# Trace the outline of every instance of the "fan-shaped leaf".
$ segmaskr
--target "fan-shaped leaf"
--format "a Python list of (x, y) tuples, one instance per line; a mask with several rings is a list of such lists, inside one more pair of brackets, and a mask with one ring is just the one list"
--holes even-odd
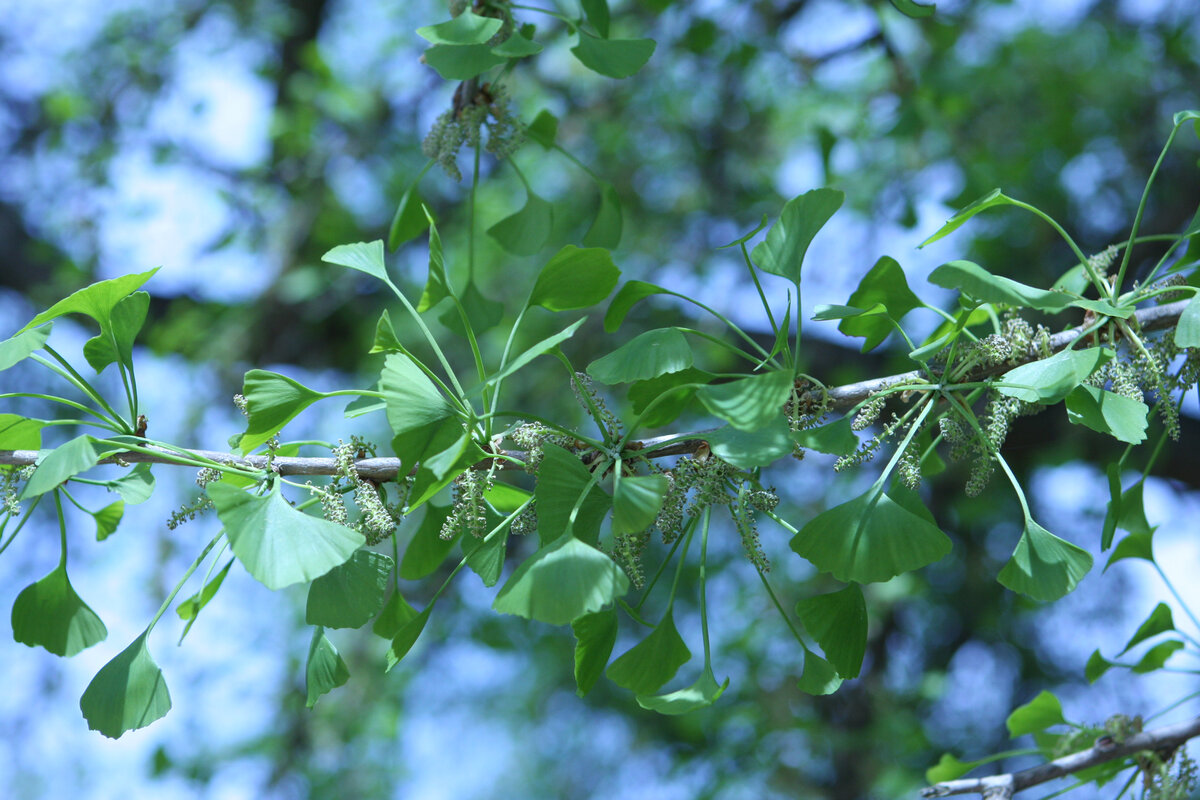
[(81, 711), (90, 728), (109, 738), (119, 738), (124, 732), (144, 727), (163, 717), (172, 707), (166, 683), (161, 671), (150, 655), (146, 643), (148, 631), (137, 638), (123, 651), (100, 670), (87, 687), (80, 700)]
[(629, 582), (623, 571), (606, 555), (572, 536), (562, 536), (540, 550), (519, 566), (499, 592), (493, 604), (494, 610), (557, 625), (564, 625), (579, 617), (599, 610), (611, 604), (628, 590)]

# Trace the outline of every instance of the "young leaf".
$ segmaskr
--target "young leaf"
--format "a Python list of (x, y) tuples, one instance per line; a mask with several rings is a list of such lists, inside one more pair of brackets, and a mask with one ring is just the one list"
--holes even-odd
[(550, 203), (529, 190), (525, 204), (520, 210), (494, 224), (487, 231), (506, 251), (514, 255), (529, 256), (537, 253), (545, 246), (553, 226), (553, 207)]
[(445, 540), (439, 535), (452, 507), (436, 505), (431, 503), (426, 506), (424, 518), (405, 549), (401, 562), (399, 576), (406, 580), (419, 580), (433, 573), (445, 560), (458, 538), (458, 534)]
[(543, 49), (541, 44), (526, 37), (521, 30), (515, 30), (504, 42), (490, 49), (493, 54), (509, 59), (526, 57), (540, 53)]
[(92, 514), (97, 527), (96, 536), (97, 541), (103, 541), (116, 530), (123, 516), (125, 502), (119, 499)]
[(1030, 702), (1013, 711), (1005, 722), (1012, 739), (1025, 734), (1040, 732), (1055, 725), (1067, 724), (1062, 712), (1061, 704), (1056, 695), (1044, 690)]
[(819, 452), (836, 455), (849, 455), (858, 449), (858, 440), (853, 431), (851, 418), (847, 416), (821, 426), (795, 432), (790, 435), (796, 444)]
[(945, 556), (951, 549), (950, 539), (931, 522), (894, 501), (877, 485), (864, 494), (820, 514), (808, 522), (790, 541), (791, 549), (823, 571), (844, 582), (868, 583), (888, 580), (896, 575), (928, 565)]
[(493, 604), (494, 610), (556, 625), (564, 625), (579, 617), (599, 610), (610, 605), (628, 590), (629, 582), (623, 571), (606, 555), (573, 536), (562, 536), (543, 547), (519, 566), (499, 592)]
[(711, 667), (707, 667), (696, 682), (690, 686), (664, 695), (650, 696), (639, 695), (636, 700), (641, 707), (666, 715), (679, 715), (713, 705), (721, 696), (730, 683), (728, 677), (722, 685), (717, 683)]
[[(672, 373), (667, 373), (653, 379), (636, 382), (629, 387), (628, 396), (633, 412), (641, 416), (653, 402), (654, 406), (647, 415), (641, 418), (641, 426), (651, 428), (665, 425), (677, 418), (691, 402), (697, 389), (693, 386), (681, 389), (689, 384), (707, 384), (716, 376), (712, 374), (695, 368), (689, 368)], [(663, 395), (668, 395), (660, 400)]]
[(161, 671), (150, 655), (146, 644), (147, 630), (100, 670), (89, 684), (80, 700), (80, 709), (90, 728), (109, 738), (118, 739), (124, 732), (142, 728), (163, 717), (171, 708), (170, 696)]
[(638, 72), (646, 63), (655, 51), (656, 43), (653, 39), (602, 39), (580, 32), (578, 44), (570, 50), (582, 64), (589, 69), (602, 75), (618, 79), (627, 78)]
[(573, 336), (586, 320), (585, 317), (578, 320), (557, 333), (538, 342), (510, 361), (499, 371), (489, 376), (482, 386), (492, 385), (506, 378), (521, 369), (535, 358), (551, 351), (564, 341)]
[(204, 585), (201, 590), (177, 606), (176, 612), (179, 617), (187, 623), (181, 636), (180, 641), (185, 637), (202, 609), (213, 599), (220, 588), (235, 560), (234, 558), (230, 558), (214, 578)]
[(432, 44), (461, 45), (486, 43), (498, 32), (503, 23), (501, 19), (476, 14), (468, 8), (456, 17), (448, 21), (436, 25), (419, 27), (415, 32)]
[(326, 252), (322, 257), (322, 261), (360, 271), (371, 275), (388, 284), (392, 283), (387, 274), (384, 258), (384, 248), (382, 240), (376, 240), (368, 243), (362, 242), (337, 246)]
[(1170, 608), (1164, 603), (1160, 602), (1129, 640), (1118, 656), (1123, 655), (1135, 646), (1161, 633), (1175, 630)]
[(517, 511), (533, 495), (529, 491), (507, 483), (495, 482), (485, 493), (485, 498), (492, 507), (502, 514), (507, 514)]
[(800, 600), (796, 607), (796, 613), (808, 630), (821, 646), (826, 658), (843, 679), (858, 677), (865, 652), (867, 637), (867, 623), (866, 608), (861, 589), (857, 584), (851, 583), (841, 590)]
[(106, 487), (111, 491), (116, 491), (127, 505), (136, 505), (146, 501), (152, 496), (155, 486), (155, 479), (151, 471), (151, 465), (147, 463), (136, 464), (125, 476), (105, 482)]
[(662, 620), (647, 637), (615, 660), (606, 670), (607, 677), (618, 685), (628, 689), (639, 695), (650, 695), (673, 677), (681, 666), (690, 659), (691, 654), (676, 629), (672, 614), (669, 610)]
[(755, 431), (743, 431), (730, 426), (725, 426), (714, 431), (705, 433), (701, 436), (709, 445), (713, 454), (730, 464), (741, 469), (768, 466), (793, 451), (793, 444), (787, 422), (784, 416), (780, 415)]
[(213, 502), (235, 555), (255, 578), (272, 590), (295, 583), (310, 581), (348, 560), (366, 542), (362, 534), (345, 526), (314, 517), (294, 508), (282, 497), (280, 482), (276, 481), (267, 495), (258, 496), (220, 482), (209, 484), (205, 489)]
[(135, 338), (144, 323), (150, 300), (150, 295), (142, 290), (130, 294), (116, 303), (110, 312), (107, 326), (102, 325), (102, 333), (86, 342), (83, 349), (83, 353), (90, 366), (98, 373), (111, 363), (118, 361), (126, 366), (132, 365), (132, 346)]
[(1200, 292), (1192, 296), (1180, 317), (1174, 333), (1175, 344), (1180, 347), (1200, 347)]
[(618, 329), (632, 307), (646, 297), (656, 294), (671, 294), (669, 290), (651, 283), (637, 280), (630, 280), (625, 283), (610, 304), (604, 318), (604, 328), (606, 332), (613, 333)]
[(726, 383), (709, 385), (697, 390), (697, 397), (709, 412), (723, 419), (739, 430), (752, 431), (762, 427), (783, 413), (783, 406), (792, 391), (794, 377), (790, 371), (780, 370), (739, 379)]
[(20, 495), (21, 499), (31, 499), (54, 489), (72, 477), (89, 469), (96, 465), (108, 448), (86, 434), (75, 438), (39, 456), (37, 468), (26, 484)]
[(382, 638), (391, 640), (401, 631), (406, 624), (417, 617), (418, 613), (405, 599), (398, 590), (392, 593), (379, 616), (372, 627), (372, 633)]
[(925, 776), (927, 782), (931, 785), (956, 779), (988, 761), (985, 760), (965, 762), (961, 761), (949, 753), (943, 753), (937, 765), (926, 770)]
[(613, 498), (613, 512), (612, 529), (614, 534), (642, 532), (654, 522), (662, 506), (665, 495), (669, 487), (667, 480), (664, 475), (655, 475), (623, 477), (617, 484)]
[(603, 673), (615, 644), (618, 630), (618, 622), (616, 609), (612, 608), (580, 616), (571, 622), (572, 630), (576, 638), (574, 658), (574, 673), (577, 685), (577, 695), (583, 697), (589, 692)]
[(620, 200), (615, 188), (609, 182), (600, 182), (600, 202), (596, 216), (583, 238), (583, 244), (588, 247), (600, 247), (614, 249), (619, 245), (623, 227), (623, 221)]
[(495, 54), (492, 48), (486, 44), (455, 45), (437, 44), (426, 50), (422, 57), (443, 79), (465, 81), (474, 78), (491, 68), (505, 63), (506, 58)]
[(348, 668), (335, 647), (326, 636), (322, 627), (318, 626), (314, 628), (306, 665), (306, 707), (312, 709), (319, 698), (333, 689), (346, 683), (350, 675)]
[(961, 226), (973, 216), (991, 207), (1010, 204), (1012, 200), (1003, 194), (997, 187), (956, 213), (934, 234), (919, 245), (919, 247), (924, 247), (948, 235)]
[[(591, 482), (592, 474), (578, 458), (557, 445), (546, 445), (535, 488), (539, 540), (542, 545), (551, 543), (562, 537), (569, 527), (573, 536), (588, 544), (597, 544), (600, 524), (612, 504), (612, 500), (600, 486)], [(572, 525), (571, 515), (580, 496), (589, 485), (588, 495), (580, 506)]]
[(1011, 590), (1044, 602), (1056, 600), (1070, 592), (1090, 569), (1093, 562), (1092, 556), (1077, 546), (1063, 540), (1043, 528), (1030, 518), (1026, 518), (1024, 531), (1012, 556), (997, 576), (1000, 583)]
[(590, 23), (603, 38), (607, 38), (609, 34), (609, 24), (610, 20), (607, 0), (581, 0), (581, 5)]
[(157, 268), (145, 272), (127, 275), (95, 283), (75, 292), (36, 316), (16, 334), (21, 334), (54, 319), (70, 313), (80, 313), (89, 316), (99, 324), (102, 331), (109, 331), (109, 317), (113, 309), (120, 301), (140, 287), (157, 272)]
[(1083, 350), (1064, 350), (1048, 358), (1022, 365), (1004, 374), (994, 386), (1001, 393), (1028, 402), (1034, 402), (1048, 405), (1056, 403), (1063, 399), (1085, 380), (1097, 368), (1113, 356), (1113, 351), (1106, 347), (1094, 347)]
[(42, 347), (48, 338), (52, 328), (52, 324), (46, 324), (39, 327), (25, 330), (0, 343), (0, 371), (6, 370), (23, 360), (35, 351)]
[(26, 418), (15, 414), (0, 414), (0, 450), (37, 450), (42, 447), (41, 429), (48, 424), (42, 420)]
[(840, 687), (842, 680), (828, 661), (805, 648), (804, 670), (798, 682), (798, 688), (805, 693), (817, 696), (827, 695), (833, 693)]
[(463, 541), (463, 549), (468, 567), (478, 575), (485, 586), (492, 587), (498, 582), (504, 566), (509, 529), (505, 528), (488, 539)]
[(931, 16), (936, 11), (936, 4), (932, 4), (926, 5), (917, 3), (912, 0), (891, 0), (892, 4), (902, 13), (909, 17), (919, 19)]
[(396, 436), (392, 448), (406, 466), (411, 467), (421, 459), (443, 424), (447, 423), (462, 428), (454, 417), (454, 409), (434, 384), (408, 355), (394, 354), (387, 357), (381, 375), (380, 387), (385, 399), (388, 422)]
[(587, 368), (587, 373), (595, 380), (608, 385), (652, 379), (668, 373), (678, 372), (692, 366), (693, 354), (686, 337), (678, 328), (671, 327), (651, 330), (641, 334), (612, 352), (592, 362)]
[[(473, 332), (477, 337), (498, 324), (504, 316), (504, 306), (501, 302), (485, 297), (472, 279), (465, 284), (460, 296), (460, 302)], [(438, 316), (439, 322), (459, 336), (468, 337), (458, 308), (449, 307)]]
[(1153, 552), (1153, 534), (1129, 534), (1122, 539), (1113, 550), (1104, 568), (1105, 572), (1114, 563), (1125, 559), (1134, 558), (1145, 560), (1155, 564)]
[(11, 621), (14, 640), (31, 647), (40, 646), (58, 656), (71, 656), (104, 640), (107, 635), (107, 629), (101, 620), (74, 590), (68, 578), (64, 562), (44, 577), (21, 591), (12, 606)]
[(313, 403), (331, 395), (310, 389), (296, 381), (283, 375), (259, 369), (252, 369), (245, 374), (242, 394), (245, 399), (248, 419), (246, 432), (241, 437), (240, 446), (243, 453), (249, 453), (267, 441), (282, 429), (288, 422)]
[(615, 286), (620, 274), (619, 270), (612, 262), (611, 254), (603, 248), (590, 248), (582, 249), (567, 244), (541, 269), (530, 296), (529, 305), (541, 306), (551, 311), (559, 311), (583, 308), (598, 303), (607, 297)]
[(305, 620), (307, 624), (335, 628), (356, 628), (362, 626), (382, 609), (388, 588), (388, 582), (394, 563), (389, 556), (360, 548), (345, 562), (312, 581), (308, 591)]
[(429, 243), (428, 277), (420, 299), (417, 305), (417, 311), (422, 312), (430, 309), (446, 297), (450, 295), (450, 291), (444, 265), (444, 259), (442, 243), (436, 227), (431, 217), (429, 217), (430, 234)]
[(388, 249), (394, 251), (403, 244), (419, 236), (430, 224), (430, 218), (426, 216), (422, 199), (418, 191), (416, 182), (407, 188), (400, 200), (390, 225), (387, 242)]
[(429, 619), (433, 605), (431, 604), (403, 625), (393, 638), (386, 656), (386, 666), (385, 671), (389, 671), (404, 658), (418, 639)]
[(557, 134), (558, 119), (546, 109), (541, 109), (525, 130), (527, 136), (547, 150), (551, 149), (554, 145)]
[(1138, 444), (1146, 438), (1149, 408), (1140, 401), (1086, 384), (1080, 384), (1066, 396), (1065, 402), (1068, 418), (1072, 423), (1081, 424), (1098, 432), (1107, 433), (1119, 440), (1131, 444)]
[(1168, 640), (1149, 649), (1131, 670), (1135, 674), (1144, 674), (1155, 671), (1163, 667), (1165, 663), (1172, 655), (1186, 646), (1181, 640)]
[(882, 256), (860, 282), (857, 288), (848, 301), (848, 305), (868, 309), (878, 303), (884, 306), (888, 318), (872, 315), (842, 320), (837, 329), (848, 336), (865, 338), (861, 352), (866, 352), (881, 344), (894, 329), (889, 319), (899, 321), (910, 311), (921, 306), (921, 301), (909, 288), (902, 268), (895, 260), (887, 256)]
[(812, 190), (796, 197), (786, 203), (778, 219), (768, 232), (766, 239), (755, 247), (751, 254), (755, 263), (765, 271), (785, 278), (799, 286), (801, 278), (801, 267), (808, 248), (814, 237), (840, 207), (844, 199), (843, 192), (826, 188)]
[(376, 325), (375, 336), (369, 354), (382, 353), (405, 352), (405, 348), (399, 341), (391, 322), (389, 312), (384, 308)]
[(931, 272), (928, 278), (930, 282), (948, 289), (956, 289), (980, 302), (1006, 304), (1012, 306), (1031, 308), (1051, 313), (1059, 312), (1073, 305), (1074, 299), (1065, 293), (1037, 289), (1002, 276), (993, 275), (980, 266), (970, 261), (956, 260), (942, 265)]

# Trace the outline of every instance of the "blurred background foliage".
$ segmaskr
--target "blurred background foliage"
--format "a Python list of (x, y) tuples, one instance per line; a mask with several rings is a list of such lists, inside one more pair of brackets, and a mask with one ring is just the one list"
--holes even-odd
[[(824, 184), (845, 190), (848, 204), (805, 275), (821, 302), (843, 303), (862, 274), (885, 251), (901, 260), (917, 290), (934, 262), (911, 249), (956, 209), (996, 186), (1051, 213), (1091, 253), (1124, 236), (1176, 110), (1200, 107), (1200, 14), (1186, 0), (941, 2), (930, 20), (907, 20), (888, 4), (825, 0), (613, 3), (614, 35), (654, 37), (659, 47), (647, 67), (630, 80), (604, 80), (571, 62), (561, 22), (527, 10), (548, 50), (511, 74), (513, 107), (527, 123), (543, 108), (559, 117), (558, 144), (617, 189), (625, 221), (616, 259), (627, 277), (648, 279), (706, 299), (765, 337), (769, 328), (743, 307), (741, 265), (718, 247), (747, 232), (794, 194)], [(955, 542), (954, 555), (920, 573), (867, 589), (872, 628), (864, 674), (830, 697), (806, 697), (794, 685), (802, 664), (733, 535), (709, 557), (722, 559), (711, 586), (718, 675), (734, 681), (717, 707), (683, 718), (653, 716), (602, 683), (585, 701), (574, 698), (569, 635), (487, 612), (491, 593), (461, 580), (455, 608), (435, 614), (412, 663), (382, 676), (379, 640), (339, 639), (355, 680), (308, 712), (303, 706), (303, 654), (291, 636), (242, 643), (283, 664), (253, 683), (271, 711), (246, 730), (209, 728), (177, 701), (178, 727), (139, 732), (139, 770), (181, 796), (442, 797), (894, 797), (915, 791), (943, 749), (974, 757), (1007, 748), (1003, 717), (1042, 688), (1057, 686), (1097, 723), (1105, 713), (1150, 709), (1156, 694), (1121, 677), (1087, 688), (1081, 666), (1107, 632), (1119, 644), (1144, 612), (1127, 571), (1092, 576), (1061, 604), (1041, 610), (993, 582), (1016, 537), (1012, 498), (1001, 486), (969, 501), (953, 479), (928, 484), (930, 506)], [(160, 3), (20, 0), (0, 5), (0, 292), (5, 336), (33, 313), (89, 282), (161, 264), (143, 343), (210, 403), (224, 403), (250, 366), (335, 375), (330, 381), (363, 386), (376, 362), (365, 354), (387, 299), (373, 280), (320, 263), (320, 255), (337, 244), (385, 237), (397, 202), (425, 164), (420, 142), (456, 88), (422, 63), (417, 27), (446, 19), (446, 5), (424, 0), (252, 0)], [(504, 253), (482, 231), (523, 204), (524, 188), (511, 169), (484, 156), (477, 205), (475, 283), (512, 315), (537, 268), (563, 243), (579, 243), (600, 200), (595, 183), (566, 157), (530, 142), (513, 157), (537, 193), (555, 205), (555, 227), (546, 250), (524, 259)], [(1048, 413), (1018, 422), (1007, 449), (1049, 527), (1095, 552), (1103, 513), (1103, 465), (1118, 449)], [(1013, 211), (980, 218), (934, 255), (969, 258), (1028, 283), (1047, 286), (1071, 260), (1053, 230)], [(1182, 230), (1200, 201), (1195, 141), (1168, 154), (1148, 207), (1146, 234)], [(906, 369), (901, 353), (857, 354), (857, 341), (807, 335), (805, 370), (834, 384)], [(418, 185), (438, 224), (459, 282), (465, 279), (470, 161), (459, 184), (435, 168)], [(800, 463), (773, 473), (792, 518), (810, 517), (862, 476), (832, 476), (827, 462)], [(785, 533), (763, 526), (773, 584), (786, 604), (832, 587), (787, 553)], [(572, 416), (569, 393), (518, 375), (507, 405)], [(1200, 472), (1184, 446), (1164, 462), (1160, 503), (1189, 502)], [(8, 755), (14, 796), (35, 796), (56, 785), (26, 743)], [(193, 408), (180, 443), (219, 448), (237, 426), (232, 418)], [(678, 305), (642, 303), (620, 335), (686, 318)], [(416, 293), (428, 253), (422, 236), (392, 258)], [(568, 352), (580, 368), (599, 351), (605, 336), (595, 313)], [(6, 739), (37, 726), (28, 707), (9, 705), (0, 716)], [(153, 521), (133, 536), (163, 537), (154, 564), (170, 561), (187, 529), (168, 535)], [(272, 602), (271, 627), (301, 628), (296, 596)], [(530, 341), (561, 326), (547, 315), (530, 328)], [(206, 665), (195, 681), (222, 681), (220, 662)], [(445, 334), (461, 365), (471, 363), (466, 344)], [(1194, 417), (1185, 417), (1184, 441), (1200, 441)], [(89, 569), (121, 570), (122, 565), (85, 559)], [(1136, 261), (1151, 264), (1161, 254), (1146, 246)], [(676, 608), (681, 632), (695, 609)]]

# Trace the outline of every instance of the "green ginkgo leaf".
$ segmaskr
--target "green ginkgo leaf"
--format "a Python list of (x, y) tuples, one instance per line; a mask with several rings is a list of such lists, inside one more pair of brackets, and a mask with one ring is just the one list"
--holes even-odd
[(417, 34), (432, 44), (442, 44), (457, 45), (485, 43), (497, 33), (503, 24), (501, 19), (476, 14), (469, 8), (452, 19), (439, 24), (417, 28)]
[(97, 373), (102, 371), (107, 365), (117, 361), (127, 366), (132, 366), (132, 346), (137, 334), (144, 324), (150, 301), (150, 295), (143, 291), (137, 291), (123, 298), (114, 305), (109, 314), (107, 327), (102, 325), (101, 334), (87, 341), (83, 349), (84, 357)]
[(605, 249), (596, 247), (583, 249), (567, 244), (542, 268), (537, 278), (529, 300), (531, 306), (541, 306), (551, 311), (561, 311), (588, 307), (604, 300), (616, 285), (620, 272), (612, 261), (611, 254)]
[(638, 72), (648, 61), (655, 51), (656, 43), (653, 39), (603, 39), (580, 32), (578, 44), (570, 50), (582, 64), (591, 70), (605, 76), (620, 79), (627, 78)]
[(793, 443), (787, 421), (782, 414), (755, 431), (743, 431), (728, 425), (701, 436), (708, 443), (713, 454), (730, 464), (741, 469), (768, 466), (793, 451)]
[(306, 707), (312, 708), (320, 697), (333, 689), (346, 683), (350, 676), (348, 668), (337, 650), (327, 637), (322, 627), (318, 626), (314, 629), (306, 665)]
[[(601, 522), (612, 506), (612, 499), (593, 479), (593, 475), (578, 457), (555, 445), (546, 445), (534, 493), (536, 500), (539, 539), (542, 545), (551, 543), (570, 531), (572, 536), (590, 544), (597, 544)], [(577, 502), (586, 490), (588, 495), (582, 503)]]
[(592, 362), (587, 368), (587, 373), (595, 380), (608, 385), (652, 379), (668, 373), (677, 372), (693, 366), (693, 354), (686, 337), (678, 328), (671, 327), (651, 330), (641, 334), (610, 353)]
[(1161, 633), (1175, 630), (1172, 614), (1169, 606), (1160, 602), (1129, 640), (1118, 656), (1123, 655), (1135, 646)]
[(923, 567), (945, 556), (951, 549), (950, 539), (931, 522), (893, 500), (876, 484), (864, 494), (820, 514), (808, 522), (791, 540), (791, 549), (821, 570), (844, 582), (867, 583), (885, 581), (902, 573)]
[(817, 696), (821, 696), (833, 693), (841, 686), (842, 679), (830, 663), (811, 651), (805, 649), (804, 670), (798, 682), (798, 688), (805, 693)]
[(1137, 445), (1146, 439), (1149, 408), (1145, 403), (1095, 386), (1081, 384), (1071, 391), (1064, 400), (1068, 418), (1071, 422), (1084, 425), (1093, 430), (1111, 435), (1118, 440)]
[(387, 243), (388, 249), (394, 251), (403, 244), (419, 236), (430, 224), (429, 220), (415, 182), (408, 187), (401, 197), (389, 228)]
[(90, 728), (109, 738), (117, 739), (126, 731), (143, 728), (164, 716), (171, 708), (170, 696), (163, 674), (149, 653), (146, 642), (148, 629), (100, 670), (89, 684), (80, 699), (80, 709)]
[(156, 268), (145, 272), (127, 275), (94, 283), (73, 293), (36, 316), (19, 331), (18, 335), (44, 324), (49, 321), (70, 313), (80, 313), (90, 317), (100, 325), (102, 332), (110, 329), (109, 317), (116, 305), (150, 279), (159, 270)]
[(0, 371), (6, 370), (18, 363), (43, 346), (48, 338), (52, 328), (52, 324), (45, 324), (36, 328), (28, 329), (16, 334), (0, 343)]
[(402, 625), (399, 630), (393, 638), (386, 656), (386, 671), (389, 671), (405, 657), (417, 641), (427, 623), (433, 608), (431, 604)]
[(1061, 401), (1114, 354), (1110, 347), (1094, 347), (1082, 350), (1065, 350), (1050, 357), (1022, 365), (1004, 374), (994, 386), (1001, 393), (1028, 402), (1051, 404)]
[(382, 240), (339, 245), (326, 252), (322, 257), (322, 261), (360, 271), (373, 276), (390, 285), (391, 281), (387, 274), (384, 258), (384, 245)]
[(1034, 699), (1012, 711), (1005, 722), (1011, 738), (1015, 738), (1025, 734), (1041, 732), (1055, 725), (1066, 724), (1060, 701), (1053, 693), (1043, 690)]
[(606, 671), (607, 676), (616, 684), (632, 691), (638, 695), (650, 695), (674, 677), (679, 668), (690, 659), (691, 654), (676, 629), (672, 614), (669, 610), (664, 618), (647, 637), (615, 660)]
[(766, 239), (755, 246), (751, 254), (754, 261), (764, 271), (786, 278), (799, 287), (803, 260), (814, 237), (840, 207), (844, 199), (843, 192), (826, 188), (818, 188), (800, 195), (787, 202), (782, 210), (779, 218), (768, 232)]
[(520, 210), (501, 220), (488, 229), (487, 233), (495, 239), (506, 251), (515, 255), (527, 256), (536, 254), (543, 248), (553, 227), (553, 207), (550, 203), (529, 190), (525, 204)]
[(177, 615), (187, 623), (180, 637), (181, 643), (198, 617), (199, 613), (215, 596), (225, 580), (235, 560), (234, 558), (230, 558), (222, 569), (196, 593), (180, 604), (176, 610)]
[(613, 249), (619, 246), (623, 227), (623, 219), (619, 195), (613, 185), (607, 182), (600, 182), (600, 201), (595, 218), (582, 240), (585, 246)]
[(800, 600), (796, 607), (796, 614), (824, 651), (826, 658), (842, 678), (853, 678), (859, 675), (867, 641), (867, 622), (866, 607), (861, 588), (856, 584), (851, 583), (841, 590)]
[(86, 434), (75, 438), (39, 456), (36, 469), (26, 484), (20, 495), (22, 499), (28, 499), (38, 496), (54, 489), (72, 477), (88, 470), (95, 466), (110, 448)]
[(614, 534), (641, 532), (653, 524), (663, 504), (664, 498), (669, 486), (667, 479), (662, 475), (655, 475), (622, 477), (616, 484), (613, 499), (613, 513), (612, 528)]
[(709, 412), (727, 421), (731, 426), (744, 431), (757, 430), (783, 414), (783, 407), (792, 391), (794, 379), (791, 371), (780, 370), (739, 379), (727, 383), (706, 385), (697, 391), (696, 396)]
[(868, 309), (877, 304), (883, 304), (887, 316), (869, 315), (844, 319), (837, 329), (848, 336), (861, 336), (865, 339), (861, 351), (866, 352), (881, 344), (894, 329), (893, 321), (900, 321), (909, 311), (922, 306), (922, 302), (909, 288), (902, 268), (893, 258), (882, 256), (860, 282), (857, 288), (848, 301), (848, 305)]
[(14, 602), (11, 614), (11, 622), (14, 640), (32, 647), (39, 646), (58, 656), (71, 656), (104, 640), (107, 635), (106, 627), (98, 616), (76, 593), (69, 580), (64, 563), (60, 564), (44, 577), (21, 591)]
[(449, 538), (442, 538), (441, 533), (443, 525), (451, 510), (451, 505), (441, 506), (430, 503), (426, 505), (424, 518), (406, 547), (401, 561), (399, 575), (406, 580), (418, 580), (426, 577), (432, 573), (443, 563), (458, 539), (459, 533)]
[(623, 571), (608, 556), (572, 536), (563, 536), (542, 548), (520, 565), (501, 589), (493, 604), (494, 610), (556, 625), (564, 625), (582, 616), (605, 608), (628, 591), (629, 582)]
[(998, 576), (999, 582), (1011, 590), (1044, 602), (1056, 600), (1070, 592), (1091, 568), (1094, 559), (1088, 552), (1054, 535), (1027, 517), (1024, 530), (1015, 551)]
[(393, 639), (404, 627), (407, 623), (419, 616), (418, 612), (411, 606), (399, 591), (395, 589), (392, 593), (372, 627), (372, 633), (385, 639)]
[(311, 581), (348, 560), (366, 541), (362, 534), (348, 527), (311, 516), (291, 506), (282, 496), (280, 482), (276, 481), (266, 495), (255, 495), (221, 482), (208, 484), (206, 491), (213, 502), (235, 555), (254, 577), (269, 588), (278, 589), (295, 583)]
[(718, 684), (709, 666), (703, 672), (698, 680), (690, 686), (663, 695), (651, 696), (637, 696), (637, 702), (641, 707), (666, 715), (679, 715), (710, 706), (718, 700), (730, 683), (728, 677), (722, 684)]
[(436, 305), (443, 299), (450, 295), (450, 290), (445, 268), (443, 248), (441, 240), (435, 224), (430, 216), (425, 211), (430, 231), (428, 269), (427, 280), (417, 306), (417, 312), (424, 312)]
[(115, 532), (123, 516), (125, 502), (119, 499), (92, 514), (97, 529), (96, 534), (97, 541), (103, 541)]
[(574, 657), (574, 671), (578, 696), (583, 697), (590, 691), (603, 673), (615, 644), (618, 631), (618, 620), (615, 607), (581, 616), (571, 622), (572, 630), (576, 638)]
[(46, 421), (24, 417), (14, 414), (0, 413), (0, 450), (37, 450), (41, 448), (42, 441), (41, 432), (42, 428), (46, 426)]
[(259, 369), (252, 369), (245, 374), (242, 394), (246, 401), (247, 429), (240, 439), (240, 446), (243, 453), (248, 453), (266, 442), (283, 428), (288, 422), (313, 403), (330, 395), (307, 388), (295, 380), (283, 375)]
[(957, 260), (940, 266), (930, 273), (928, 281), (944, 288), (956, 289), (979, 301), (987, 303), (999, 303), (1014, 306), (1031, 308), (1052, 313), (1064, 310), (1072, 305), (1074, 300), (1071, 296), (1061, 292), (1040, 290), (1007, 278), (991, 274), (981, 266), (969, 261)]
[(365, 624), (383, 608), (394, 563), (389, 556), (360, 548), (345, 562), (312, 581), (308, 592), (305, 620), (307, 624), (335, 628), (356, 628)]

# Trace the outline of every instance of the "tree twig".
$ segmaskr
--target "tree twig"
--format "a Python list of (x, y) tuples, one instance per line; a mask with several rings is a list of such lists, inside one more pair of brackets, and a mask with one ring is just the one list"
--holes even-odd
[(953, 780), (935, 784), (922, 790), (920, 795), (925, 798), (939, 798), (951, 795), (978, 793), (987, 798), (1011, 798), (1016, 792), (1101, 764), (1124, 758), (1137, 752), (1151, 751), (1163, 754), (1172, 753), (1186, 741), (1200, 735), (1200, 716), (1191, 720), (1132, 735), (1119, 744), (1110, 736), (1101, 736), (1091, 748), (1018, 772), (978, 778)]
[[(258, 470), (270, 469), (279, 475), (334, 475), (339, 471), (333, 457), (276, 457), (269, 461), (266, 455), (237, 456), (216, 451), (192, 450), (193, 455), (224, 464)], [(828, 411), (844, 411), (851, 408), (873, 394), (894, 385), (927, 378), (920, 370), (867, 380), (832, 388), (828, 392)], [(703, 437), (709, 430), (655, 437), (633, 443), (632, 449), (653, 450), (648, 456), (664, 457), (695, 452), (704, 442)], [(1146, 331), (1167, 329), (1175, 326), (1189, 301), (1184, 300), (1140, 310), (1134, 316), (1140, 329)], [(354, 468), (362, 477), (377, 481), (394, 480), (402, 467), (399, 458), (370, 458), (354, 462)], [(105, 459), (101, 463), (139, 462), (179, 464), (179, 455), (164, 449), (154, 454), (131, 452)], [(21, 450), (0, 450), (0, 466), (26, 466), (36, 463), (39, 451)], [(1050, 336), (1050, 348), (1054, 353), (1063, 350), (1080, 336), (1083, 328), (1075, 328)], [(988, 369), (970, 377), (976, 379), (1002, 373), (1020, 364), (1038, 360), (1037, 354), (1031, 353), (1018, 362)], [(811, 390), (801, 399), (819, 408), (823, 400), (821, 391)], [(525, 452), (504, 450), (505, 455), (524, 460)], [(518, 465), (508, 461), (501, 461), (501, 468), (513, 468)]]

